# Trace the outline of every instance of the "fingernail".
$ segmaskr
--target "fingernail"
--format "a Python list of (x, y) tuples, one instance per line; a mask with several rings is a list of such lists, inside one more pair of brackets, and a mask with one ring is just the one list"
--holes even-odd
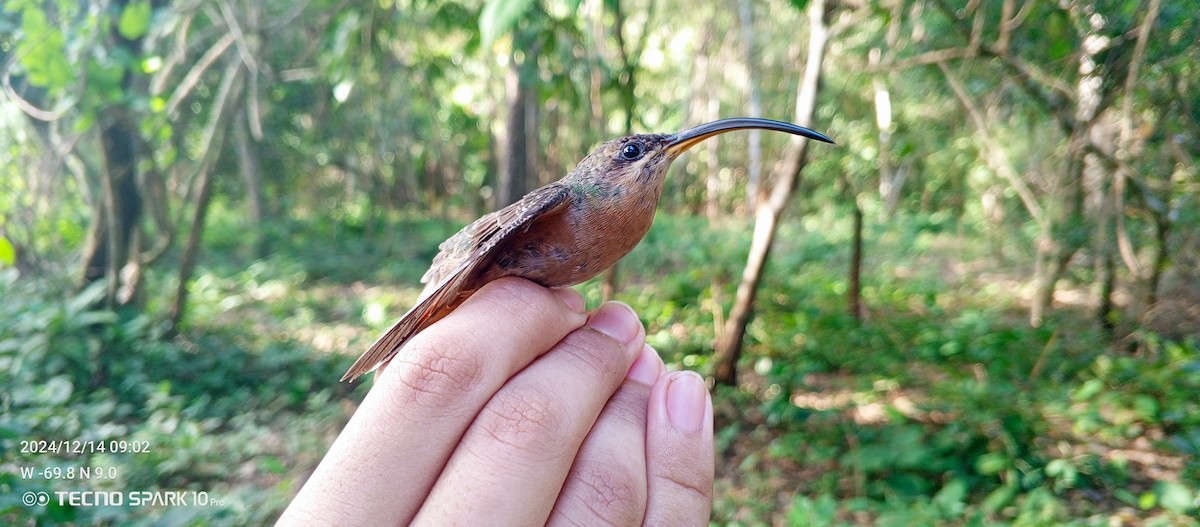
[(551, 292), (555, 294), (569, 309), (578, 313), (585, 313), (585, 302), (580, 293), (570, 288), (551, 288)]
[(656, 351), (649, 344), (645, 344), (641, 353), (627, 373), (627, 378), (643, 384), (652, 386), (658, 379), (663, 369), (663, 364)]
[(636, 337), (640, 328), (640, 322), (630, 307), (620, 302), (608, 302), (601, 306), (592, 316), (587, 325), (613, 338), (623, 344), (627, 344)]
[(680, 371), (672, 373), (666, 388), (666, 407), (669, 420), (675, 428), (683, 432), (695, 432), (700, 430), (705, 416), (707, 403), (707, 389), (703, 379), (693, 371)]

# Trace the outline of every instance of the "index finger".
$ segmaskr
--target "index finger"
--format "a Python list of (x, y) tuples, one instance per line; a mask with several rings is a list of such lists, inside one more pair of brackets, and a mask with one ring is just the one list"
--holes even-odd
[(462, 435), (482, 407), (507, 380), (586, 321), (582, 299), (572, 290), (550, 290), (523, 279), (505, 278), (491, 282), (445, 318), (417, 335), (376, 378), (377, 382), (280, 521), (340, 524), (403, 524), (412, 519)]

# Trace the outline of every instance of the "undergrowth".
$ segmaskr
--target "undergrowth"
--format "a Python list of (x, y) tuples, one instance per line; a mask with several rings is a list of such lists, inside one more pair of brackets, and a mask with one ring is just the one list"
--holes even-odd
[[(943, 224), (909, 218), (868, 226), (861, 321), (847, 314), (848, 232), (836, 214), (826, 212), (783, 223), (747, 334), (739, 386), (716, 389), (718, 478), (713, 520), (718, 525), (1196, 525), (1200, 475), (1200, 346), (1195, 339), (1176, 342), (1138, 331), (1113, 347), (1093, 328), (1085, 311), (1060, 308), (1038, 328), (1028, 327), (1019, 293), (1002, 280), (1017, 273), (989, 260), (988, 243)], [(246, 227), (218, 208), (212, 219), (185, 324), (168, 333), (161, 314), (174, 278), (168, 264), (150, 272), (146, 313), (92, 309), (101, 288), (69, 293), (61, 276), (16, 279), (9, 271), (0, 281), (0, 521), (12, 524), (258, 524), (272, 522), (322, 455), (368, 387), (336, 382), (353, 357), (416, 297), (419, 278), (440, 241), (458, 225), (408, 217), (384, 231), (347, 216), (338, 221), (288, 221), (268, 226), (265, 257), (250, 255), (241, 237)], [(635, 308), (647, 326), (647, 338), (673, 367), (709, 372), (711, 346), (741, 273), (752, 225), (736, 218), (713, 225), (702, 219), (661, 214), (643, 244), (619, 265), (620, 298)], [(59, 506), (57, 500), (26, 507), (24, 493), (84, 490), (204, 492), (207, 506)], [(119, 451), (30, 453), (28, 441), (78, 440), (117, 446)], [(591, 307), (599, 302), (599, 285), (593, 282), (580, 286)]]

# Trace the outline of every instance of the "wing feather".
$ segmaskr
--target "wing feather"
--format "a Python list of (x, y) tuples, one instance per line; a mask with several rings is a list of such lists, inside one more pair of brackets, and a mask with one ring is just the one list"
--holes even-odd
[(484, 284), (474, 283), (492, 261), (502, 242), (518, 232), (527, 229), (534, 220), (563, 211), (570, 198), (570, 190), (565, 186), (553, 184), (535, 190), (518, 202), (476, 220), (439, 246), (441, 250), (421, 281), (429, 284), (418, 303), (407, 312), (362, 355), (342, 377), (342, 381), (352, 380), (375, 369), (392, 358), (411, 337), (448, 314)]

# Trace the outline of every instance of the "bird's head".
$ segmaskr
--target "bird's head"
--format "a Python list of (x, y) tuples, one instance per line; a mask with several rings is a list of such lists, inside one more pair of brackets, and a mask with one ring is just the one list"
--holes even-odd
[(832, 144), (832, 140), (821, 133), (789, 123), (759, 118), (729, 118), (706, 123), (675, 134), (645, 134), (628, 136), (608, 141), (597, 147), (576, 169), (584, 173), (598, 175), (614, 182), (633, 184), (661, 183), (672, 161), (696, 144), (708, 138), (727, 132), (746, 129), (760, 129), (784, 132)]

